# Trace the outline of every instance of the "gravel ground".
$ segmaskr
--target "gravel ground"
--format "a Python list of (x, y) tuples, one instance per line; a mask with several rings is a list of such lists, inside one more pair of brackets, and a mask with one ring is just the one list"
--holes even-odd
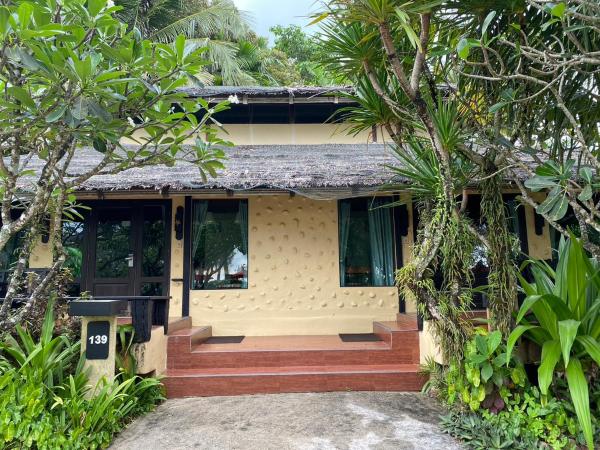
[(121, 433), (109, 449), (116, 450), (193, 449), (280, 450), (333, 450), (402, 449), (453, 450), (462, 448), (455, 440), (441, 431), (437, 425), (440, 412), (435, 402), (419, 394), (387, 392), (342, 392), (319, 394), (289, 394), (199, 398), (170, 400), (158, 407), (156, 411), (136, 421)]

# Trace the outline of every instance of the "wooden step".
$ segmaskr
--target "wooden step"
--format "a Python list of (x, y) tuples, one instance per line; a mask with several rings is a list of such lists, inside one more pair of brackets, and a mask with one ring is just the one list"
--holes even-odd
[(167, 357), (175, 355), (180, 355), (189, 354), (191, 351), (193, 346), (198, 345), (212, 336), (212, 327), (208, 326), (204, 326), (200, 327), (192, 327), (169, 332), (167, 344)]
[(408, 329), (409, 327), (402, 323), (394, 321), (388, 322), (373, 322), (373, 333), (377, 335), (393, 349), (410, 349), (416, 347), (418, 351), (419, 335), (415, 324), (415, 329)]
[(418, 316), (416, 312), (414, 313), (401, 313), (397, 314), (396, 323), (399, 329), (403, 331), (418, 331)]
[(418, 346), (416, 350), (412, 348), (402, 352), (394, 351), (390, 349), (374, 350), (329, 350), (299, 351), (295, 350), (285, 351), (247, 351), (241, 352), (229, 351), (209, 352), (196, 349), (190, 353), (173, 356), (169, 355), (168, 362), (168, 368), (191, 369), (196, 368), (200, 369), (217, 367), (224, 368), (238, 368), (258, 366), (271, 367), (297, 366), (301, 365), (310, 366), (319, 366), (331, 364), (338, 365), (371, 364), (408, 364), (418, 362)]
[(191, 328), (192, 326), (192, 320), (189, 316), (187, 317), (177, 318), (173, 318), (169, 319), (168, 329), (170, 335), (174, 334), (175, 332)]
[(234, 369), (226, 369), (220, 368), (183, 370), (169, 369), (163, 382), (166, 386), (168, 398), (177, 398), (195, 396), (211, 396), (298, 392), (323, 392), (352, 390), (357, 391), (420, 391), (425, 379), (418, 372), (419, 368), (418, 364), (388, 364), (382, 365), (301, 366), (273, 367), (250, 367)]
[[(419, 362), (419, 349), (418, 332), (404, 333), (402, 341), (404, 345), (393, 349), (386, 342), (342, 342), (338, 336), (288, 336), (248, 337), (238, 344), (204, 344), (193, 346), (190, 353), (169, 351), (167, 367), (171, 369), (193, 369), (263, 367), (309, 366), (373, 364), (414, 364)], [(400, 342), (398, 337), (395, 342)]]

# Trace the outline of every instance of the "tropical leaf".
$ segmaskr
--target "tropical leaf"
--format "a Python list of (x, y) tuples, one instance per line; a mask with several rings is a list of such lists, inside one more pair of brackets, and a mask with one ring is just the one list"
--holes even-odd
[(594, 448), (593, 429), (591, 419), (589, 399), (589, 393), (588, 384), (579, 358), (572, 358), (566, 368), (567, 380), (571, 397), (579, 423), (583, 431), (587, 445), (590, 450)]
[(580, 325), (580, 321), (570, 320), (564, 320), (558, 322), (558, 331), (562, 353), (563, 359), (566, 367), (569, 363), (569, 361), (573, 344), (577, 335), (578, 330)]
[(561, 357), (561, 349), (560, 342), (555, 340), (550, 340), (543, 343), (542, 350), (541, 363), (538, 369), (538, 382), (542, 395), (548, 395), (548, 390), (553, 378), (555, 368)]

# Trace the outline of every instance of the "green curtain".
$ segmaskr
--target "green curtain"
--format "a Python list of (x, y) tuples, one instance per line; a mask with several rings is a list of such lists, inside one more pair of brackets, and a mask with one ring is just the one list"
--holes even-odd
[(204, 200), (194, 201), (193, 207), (192, 224), (193, 224), (192, 233), (193, 233), (192, 240), (192, 258), (194, 258), (199, 247), (201, 238), (202, 230), (202, 226), (206, 220), (208, 209), (208, 201)]
[(240, 250), (244, 255), (248, 255), (248, 206), (246, 201), (240, 201), (239, 204), (238, 218), (240, 226), (240, 230), (242, 243), (242, 247)]
[(387, 199), (375, 198), (371, 203), (368, 213), (369, 229), (369, 236), (371, 248), (371, 262), (372, 282), (374, 286), (392, 286), (394, 283), (394, 253), (392, 208), (386, 207)]
[(345, 201), (339, 201), (339, 254), (340, 276), (341, 287), (346, 286), (346, 260), (350, 222), (350, 218), (351, 206), (349, 202)]

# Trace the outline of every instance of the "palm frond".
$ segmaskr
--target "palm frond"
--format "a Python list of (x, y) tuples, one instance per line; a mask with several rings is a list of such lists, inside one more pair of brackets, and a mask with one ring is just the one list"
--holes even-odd
[(219, 74), (223, 84), (234, 85), (247, 85), (254, 84), (255, 80), (243, 70), (240, 65), (240, 61), (237, 56), (237, 47), (234, 43), (206, 38), (198, 38), (196, 39), (188, 39), (186, 44), (199, 48), (206, 48), (206, 57), (211, 65), (211, 72)]
[(249, 31), (249, 18), (246, 13), (239, 11), (235, 6), (231, 0), (213, 1), (205, 7), (197, 10), (174, 21), (168, 25), (155, 31), (150, 37), (161, 42), (173, 42), (178, 35), (182, 34), (189, 38), (211, 38), (218, 37), (228, 40), (236, 40), (245, 37)]

